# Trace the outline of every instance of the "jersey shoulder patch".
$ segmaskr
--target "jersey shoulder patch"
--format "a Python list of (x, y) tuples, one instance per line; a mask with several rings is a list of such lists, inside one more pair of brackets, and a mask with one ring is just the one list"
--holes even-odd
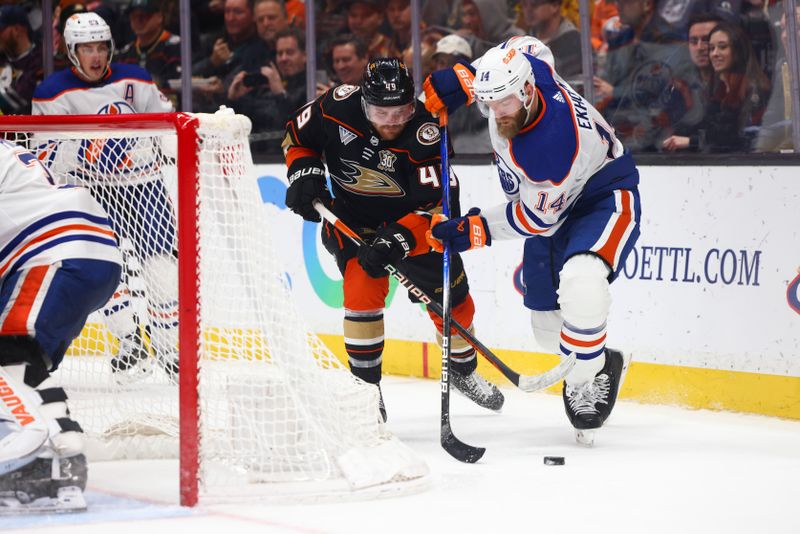
[(330, 93), (334, 101), (340, 101), (345, 100), (349, 98), (354, 94), (360, 91), (360, 87), (353, 85), (344, 84), (334, 87)]

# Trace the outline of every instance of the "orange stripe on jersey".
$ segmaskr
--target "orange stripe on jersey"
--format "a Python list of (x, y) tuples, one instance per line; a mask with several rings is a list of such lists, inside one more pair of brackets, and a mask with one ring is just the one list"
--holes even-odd
[(319, 158), (319, 155), (313, 150), (308, 148), (296, 146), (288, 147), (285, 158), (287, 167), (291, 167), (294, 161), (300, 158), (306, 157), (310, 157)]
[(615, 260), (619, 246), (632, 220), (633, 216), (631, 208), (631, 201), (632, 199), (630, 191), (620, 190), (620, 201), (622, 209), (606, 242), (600, 249), (596, 251), (613, 269), (616, 269)]
[(30, 313), (34, 303), (41, 289), (42, 282), (51, 266), (46, 265), (31, 268), (25, 276), (18, 294), (0, 330), (0, 334), (11, 335), (28, 335), (27, 324)]
[(571, 345), (579, 347), (594, 347), (604, 342), (606, 338), (606, 333), (600, 338), (590, 341), (584, 341), (575, 339), (568, 336), (562, 331), (561, 338), (566, 342)]
[(522, 209), (521, 202), (518, 202), (514, 210), (516, 217), (518, 221), (529, 233), (533, 234), (537, 234), (544, 233), (547, 229), (537, 229), (530, 225), (527, 220)]
[(79, 224), (75, 224), (56, 228), (42, 234), (26, 243), (23, 247), (19, 248), (15, 254), (7, 259), (5, 263), (0, 269), (0, 276), (2, 276), (14, 260), (22, 254), (26, 250), (32, 246), (59, 234), (71, 231), (76, 231), (80, 230), (85, 231), (102, 234), (117, 239), (112, 230), (106, 230), (95, 226)]

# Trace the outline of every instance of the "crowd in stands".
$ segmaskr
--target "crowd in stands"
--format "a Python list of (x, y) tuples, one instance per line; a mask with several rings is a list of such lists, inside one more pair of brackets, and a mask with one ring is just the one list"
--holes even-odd
[[(593, 0), (590, 33), (594, 76), (592, 84), (595, 105), (614, 127), (623, 143), (635, 153), (682, 152), (715, 153), (784, 152), (792, 150), (791, 77), (786, 50), (789, 37), (781, 0)], [(305, 11), (303, 0), (191, 0), (192, 47), (192, 87), (193, 111), (212, 111), (225, 104), (253, 121), (252, 147), (256, 153), (278, 154), (286, 119), (307, 101)], [(177, 0), (54, 0), (53, 28), (41, 28), (40, 2), (0, 0), (0, 111), (5, 114), (30, 114), (32, 92), (43, 76), (42, 32), (53, 32), (55, 70), (70, 67), (60, 35), (67, 19), (74, 13), (93, 10), (110, 24), (115, 40), (114, 62), (135, 63), (147, 69), (163, 93), (181, 110), (181, 43)], [(552, 48), (558, 73), (583, 94), (584, 88), (578, 0), (421, 0), (421, 64), (423, 78), (431, 71), (478, 58), (491, 47), (515, 35), (533, 35)], [(316, 89), (318, 95), (338, 84), (358, 84), (369, 58), (394, 56), (413, 63), (411, 0), (316, 0)], [(475, 109), (469, 108), (451, 117), (451, 134), (457, 153), (490, 153), (485, 121)]]

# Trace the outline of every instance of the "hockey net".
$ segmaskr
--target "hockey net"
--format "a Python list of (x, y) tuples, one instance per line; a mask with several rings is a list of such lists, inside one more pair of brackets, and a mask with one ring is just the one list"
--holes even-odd
[[(279, 259), (295, 251), (276, 250), (270, 239), (269, 207), (262, 204), (247, 141), (250, 126), (248, 118), (223, 112), (212, 114), (167, 114), (0, 118), (4, 139), (27, 146), (49, 170), (57, 184), (87, 186), (109, 214), (125, 258), (123, 280), (111, 302), (91, 316), (55, 375), (68, 391), (71, 412), (86, 432), (88, 460), (180, 458), (182, 504), (247, 498), (334, 498), (408, 491), (425, 487), (427, 466), (379, 423), (377, 388), (353, 377), (305, 325), (294, 305)], [(132, 343), (136, 357), (126, 357), (125, 340)]]

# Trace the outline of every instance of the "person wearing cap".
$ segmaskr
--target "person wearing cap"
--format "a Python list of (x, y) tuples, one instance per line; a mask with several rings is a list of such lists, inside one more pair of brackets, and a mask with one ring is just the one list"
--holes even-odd
[(389, 56), (391, 43), (389, 37), (379, 30), (384, 23), (384, 2), (380, 0), (346, 0), (347, 14), (347, 25), (350, 32), (364, 41), (367, 46), (369, 58), (385, 57)]
[[(449, 122), (451, 134), (450, 139), (457, 154), (488, 154), (492, 152), (487, 123), (475, 105), (450, 117)], [(457, 63), (469, 63), (473, 58), (471, 47), (464, 37), (455, 34), (451, 34), (444, 37), (437, 42), (432, 58), (434, 70), (438, 70), (451, 68)]]
[(4, 114), (29, 114), (31, 109), (31, 99), (36, 86), (43, 78), (42, 61), (42, 54), (40, 48), (32, 39), (32, 33), (26, 11), (21, 6), (13, 5), (5, 5), (0, 8), (0, 50), (5, 56), (7, 63), (4, 69), (10, 70), (10, 77), (3, 76), (4, 80), (8, 79), (7, 83), (0, 84), (0, 110)]
[(169, 87), (169, 80), (179, 79), (181, 75), (181, 62), (180, 37), (171, 33), (164, 28), (164, 18), (162, 10), (161, 0), (131, 0), (126, 10), (132, 30), (136, 36), (134, 40), (122, 47), (117, 56), (117, 61), (121, 63), (136, 64), (148, 71), (159, 88), (177, 107), (178, 93)]
[(562, 6), (563, 0), (523, 0), (520, 4), (526, 26), (529, 30), (529, 34), (537, 38), (550, 48), (554, 56), (556, 68), (560, 75), (569, 80), (579, 77), (582, 71), (580, 34), (574, 23), (562, 16)]

